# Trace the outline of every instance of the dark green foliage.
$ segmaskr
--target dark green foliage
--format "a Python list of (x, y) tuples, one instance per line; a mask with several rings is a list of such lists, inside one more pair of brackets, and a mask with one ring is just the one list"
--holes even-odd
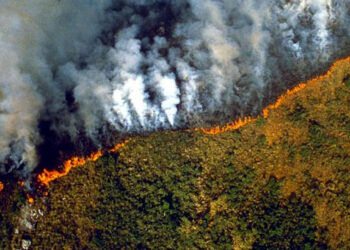
[[(55, 220), (67, 222), (54, 224), (51, 216), (44, 217), (40, 225), (41, 231), (36, 231), (34, 246), (40, 246), (49, 242), (60, 249), (71, 245), (77, 248), (87, 247), (91, 249), (178, 249), (196, 249), (200, 248), (231, 249), (237, 245), (247, 248), (251, 247), (268, 249), (275, 248), (285, 249), (290, 248), (315, 248), (318, 243), (315, 237), (316, 226), (314, 213), (312, 207), (295, 198), (289, 200), (280, 198), (280, 183), (273, 178), (261, 179), (252, 165), (242, 165), (239, 161), (245, 153), (241, 148), (229, 147), (233, 142), (238, 143), (246, 138), (246, 134), (234, 132), (221, 137), (200, 136), (196, 134), (167, 132), (160, 137), (156, 134), (149, 138), (137, 138), (128, 145), (128, 151), (106, 155), (89, 167), (86, 176), (90, 176), (97, 187), (86, 185), (82, 187), (71, 174), (59, 185), (70, 192), (60, 193), (54, 189), (50, 207), (58, 211), (64, 209), (72, 215), (71, 220), (66, 220), (67, 215), (55, 213)], [(63, 195), (70, 204), (75, 204), (82, 192), (93, 198), (94, 206), (72, 210), (68, 207), (63, 207), (59, 201)], [(266, 144), (266, 136), (259, 134), (252, 142), (251, 149)], [(48, 237), (42, 230), (60, 227), (61, 227)], [(80, 226), (76, 221), (82, 216), (90, 219)], [(286, 144), (286, 150), (292, 147)], [(83, 170), (79, 169), (81, 175)]]
[(253, 248), (258, 249), (317, 249), (322, 246), (322, 245), (315, 241), (316, 224), (315, 215), (312, 207), (302, 202), (293, 196), (289, 200), (281, 201), (278, 198), (278, 183), (273, 179), (271, 179), (267, 186), (267, 190), (260, 199), (259, 205), (252, 210), (251, 227), (257, 230), (256, 240), (253, 245)]
[(13, 226), (7, 218), (0, 214), (0, 249), (9, 249), (10, 247), (10, 241), (9, 236), (13, 234)]
[(298, 103), (297, 103), (293, 111), (288, 113), (287, 116), (290, 121), (296, 122), (304, 120), (307, 116), (307, 110), (302, 104)]
[[(159, 137), (156, 133), (152, 138), (137, 138), (128, 145), (129, 151), (113, 154), (108, 154), (99, 159), (93, 166), (87, 166), (85, 170), (78, 167), (76, 177), (73, 173), (60, 181), (62, 184), (53, 186), (49, 199), (50, 204), (42, 204), (51, 208), (39, 222), (36, 232), (32, 235), (34, 248), (49, 244), (56, 248), (123, 249), (196, 249), (200, 248), (231, 249), (236, 245), (251, 246), (260, 249), (314, 248), (318, 246), (315, 237), (316, 226), (314, 213), (311, 207), (295, 198), (288, 200), (280, 198), (280, 183), (273, 179), (259, 179), (254, 167), (241, 165), (237, 160), (241, 159), (240, 154), (244, 154), (241, 148), (229, 147), (233, 141), (237, 143), (246, 136), (234, 131), (222, 138), (202, 137), (187, 133), (178, 133), (168, 132)], [(259, 147), (266, 144), (265, 135), (257, 135), (252, 147)], [(16, 203), (25, 201), (24, 195), (19, 193), (12, 196)], [(3, 233), (10, 235), (14, 233), (3, 228)], [(292, 147), (285, 143), (286, 150)], [(204, 197), (202, 203), (197, 197)], [(48, 235), (44, 230), (52, 230)]]
[(151, 248), (156, 245), (165, 247), (176, 248), (179, 238), (176, 229), (179, 225), (183, 217), (191, 218), (191, 212), (186, 209), (188, 201), (188, 197), (192, 195), (191, 187), (199, 172), (198, 169), (194, 168), (189, 164), (176, 167), (167, 171), (167, 176), (161, 177), (156, 181), (139, 171), (136, 165), (132, 173), (126, 175), (122, 172), (127, 171), (129, 166), (122, 164), (109, 164), (108, 168), (105, 167), (105, 162), (113, 162), (113, 157), (110, 156), (99, 163), (96, 167), (102, 170), (101, 174), (106, 176), (101, 189), (102, 195), (98, 202), (98, 206), (94, 213), (94, 218), (97, 225), (100, 229), (95, 232), (93, 240), (97, 246), (106, 249), (119, 249), (123, 247), (138, 248)]
[(230, 202), (233, 207), (238, 207), (248, 200), (250, 195), (253, 190), (251, 185), (253, 181), (253, 177), (254, 171), (253, 173), (252, 169), (247, 168), (244, 172), (240, 172), (232, 167), (228, 168), (230, 174), (225, 177), (226, 180), (225, 180), (229, 188), (228, 191), (228, 199), (226, 199)]
[(6, 183), (8, 191), (4, 196), (0, 196), (0, 249), (11, 249), (11, 241), (14, 233), (14, 229), (16, 226), (16, 219), (19, 214), (21, 206), (25, 203), (26, 199), (25, 194), (22, 190), (18, 188), (17, 184), (11, 180)]
[(348, 89), (349, 87), (350, 89), (350, 77), (348, 74), (343, 80), (343, 81)]
[(255, 123), (257, 127), (261, 127), (261, 126), (265, 125), (266, 121), (266, 119), (262, 117), (260, 117), (256, 119)]

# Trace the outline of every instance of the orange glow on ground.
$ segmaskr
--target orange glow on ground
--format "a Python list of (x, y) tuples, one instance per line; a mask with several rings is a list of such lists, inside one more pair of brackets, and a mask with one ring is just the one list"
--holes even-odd
[(48, 187), (50, 182), (57, 179), (58, 178), (65, 176), (69, 173), (71, 169), (76, 167), (81, 166), (88, 162), (93, 162), (97, 160), (102, 156), (104, 152), (115, 152), (125, 145), (129, 142), (130, 142), (130, 139), (128, 139), (123, 142), (116, 145), (111, 149), (107, 150), (102, 150), (95, 152), (91, 154), (87, 157), (79, 157), (75, 156), (67, 160), (63, 163), (61, 167), (63, 169), (60, 171), (56, 170), (52, 170), (50, 171), (46, 169), (42, 170), (44, 171), (38, 175), (37, 179), (39, 183)]
[[(350, 57), (346, 57), (348, 58), (337, 60), (331, 67), (326, 74), (319, 76), (307, 81), (306, 83), (301, 83), (291, 89), (286, 91), (286, 93), (281, 95), (276, 101), (275, 103), (269, 105), (262, 110), (262, 117), (267, 118), (270, 111), (279, 107), (284, 101), (288, 97), (293, 95), (298, 92), (302, 90), (306, 87), (311, 84), (325, 79), (330, 76), (332, 72), (334, 72), (335, 68), (339, 66), (339, 64), (344, 63), (350, 63)], [(216, 134), (223, 133), (227, 131), (231, 131), (236, 130), (244, 126), (249, 123), (254, 121), (261, 116), (255, 117), (248, 117), (240, 118), (237, 120), (227, 124), (222, 127), (218, 126), (210, 129), (200, 128), (195, 129), (196, 131), (200, 130), (206, 134)]]
[(1, 181), (0, 184), (0, 192), (4, 189), (4, 185)]

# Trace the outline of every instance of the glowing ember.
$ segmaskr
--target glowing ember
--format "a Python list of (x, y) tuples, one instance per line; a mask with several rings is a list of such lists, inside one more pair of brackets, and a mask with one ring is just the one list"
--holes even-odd
[[(335, 69), (337, 67), (342, 63), (350, 62), (350, 57), (342, 59), (335, 62), (327, 73), (321, 76), (316, 77), (310, 80), (305, 83), (301, 83), (296, 86), (282, 95), (277, 99), (275, 103), (269, 105), (262, 110), (262, 117), (267, 118), (269, 114), (269, 111), (278, 108), (288, 96), (290, 96), (304, 89), (306, 86), (324, 79), (330, 76), (330, 75)], [(250, 117), (240, 118), (236, 121), (229, 123), (222, 127), (218, 126), (213, 128), (207, 129), (203, 128), (195, 129), (196, 131), (200, 130), (206, 134), (216, 134), (223, 133), (227, 131), (237, 130), (248, 123), (256, 120), (259, 116), (254, 118)]]
[(27, 201), (31, 204), (35, 203), (34, 202), (34, 199), (31, 195), (27, 193), (26, 195), (27, 199)]
[(99, 159), (103, 154), (103, 152), (115, 152), (125, 145), (129, 142), (130, 142), (130, 139), (127, 140), (114, 146), (112, 149), (108, 150), (98, 151), (91, 154), (87, 157), (86, 158), (82, 157), (77, 157), (75, 156), (70, 159), (66, 160), (62, 165), (62, 170), (60, 171), (56, 170), (52, 170), (50, 171), (46, 169), (44, 169), (42, 173), (38, 175), (37, 180), (38, 178), (39, 184), (40, 183), (48, 187), (50, 182), (58, 178), (65, 176), (69, 173), (71, 169), (76, 167), (81, 166), (88, 162), (93, 162)]
[(0, 184), (0, 192), (4, 189), (4, 185), (1, 181)]

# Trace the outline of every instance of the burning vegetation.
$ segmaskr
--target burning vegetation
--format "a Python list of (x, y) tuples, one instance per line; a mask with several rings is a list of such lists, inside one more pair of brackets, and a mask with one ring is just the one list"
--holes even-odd
[(126, 248), (172, 248), (287, 249), (346, 249), (350, 247), (350, 177), (349, 173), (350, 159), (350, 58), (336, 62), (327, 74), (295, 88), (282, 97), (261, 116), (236, 122), (236, 129), (221, 129), (215, 136), (196, 130), (157, 132), (147, 137), (136, 136), (124, 147), (120, 145), (114, 150), (107, 150), (95, 156), (69, 162), (68, 166), (77, 165), (84, 162), (87, 167), (81, 168), (68, 167), (70, 174), (51, 183), (48, 196), (37, 200), (31, 207), (44, 213), (35, 221), (35, 230), (16, 233), (10, 229), (16, 227), (16, 215), (9, 209), (25, 202), (25, 195), (17, 189), (4, 201), (4, 191), (0, 196), (2, 226), (0, 247), (17, 246), (23, 238), (30, 239), (33, 248), (45, 246), (62, 249), (67, 248), (115, 249)]
[[(310, 80), (305, 83), (301, 83), (291, 89), (286, 91), (286, 93), (278, 97), (278, 98), (274, 103), (269, 105), (262, 110), (262, 117), (267, 118), (269, 114), (270, 110), (275, 109), (282, 105), (286, 98), (293, 95), (298, 92), (302, 90), (307, 86), (320, 81), (327, 79), (338, 66), (343, 63), (347, 63), (350, 61), (350, 57), (344, 59), (336, 61), (332, 66), (327, 72), (326, 74), (317, 77)], [(250, 122), (256, 121), (260, 116), (259, 116), (253, 118), (248, 116), (243, 118), (240, 118), (236, 121), (229, 123), (222, 127), (218, 126), (208, 129), (204, 128), (196, 129), (201, 131), (207, 134), (214, 134), (223, 133), (227, 131), (237, 130), (238, 129)]]
[(82, 157), (74, 156), (71, 158), (65, 161), (59, 168), (60, 170), (51, 170), (44, 169), (43, 172), (38, 175), (37, 179), (39, 183), (39, 184), (44, 185), (47, 187), (49, 186), (49, 183), (56, 179), (67, 175), (71, 170), (71, 169), (76, 167), (81, 166), (89, 162), (94, 162), (100, 158), (105, 152), (114, 152), (118, 151), (121, 147), (125, 146), (130, 140), (131, 139), (128, 139), (124, 141), (124, 142), (116, 144), (113, 148), (106, 150), (100, 150), (96, 152), (92, 153), (87, 157)]

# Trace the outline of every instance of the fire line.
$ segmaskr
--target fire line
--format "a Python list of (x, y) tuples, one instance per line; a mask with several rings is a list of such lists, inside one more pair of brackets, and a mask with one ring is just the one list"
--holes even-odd
[[(291, 89), (286, 91), (286, 93), (278, 97), (275, 103), (269, 105), (262, 110), (262, 117), (267, 119), (270, 111), (279, 107), (288, 96), (291, 96), (298, 92), (302, 90), (309, 85), (310, 85), (321, 80), (323, 80), (330, 76), (332, 73), (341, 63), (350, 62), (350, 57), (346, 57), (348, 58), (338, 60), (338, 61), (334, 62), (330, 69), (324, 75), (318, 76), (310, 80), (305, 83), (301, 83)], [(222, 127), (218, 126), (211, 128), (207, 129), (203, 128), (197, 128), (194, 130), (198, 131), (199, 130), (206, 134), (211, 134), (213, 135), (226, 132), (227, 131), (231, 131), (236, 130), (244, 126), (249, 123), (254, 121), (261, 116), (259, 115), (255, 117), (249, 117), (240, 118), (237, 120), (227, 124)]]
[(112, 149), (104, 150), (100, 150), (91, 154), (87, 157), (79, 157), (75, 156), (65, 161), (62, 165), (62, 169), (61, 171), (55, 170), (50, 170), (44, 169), (43, 172), (38, 175), (37, 179), (39, 183), (47, 187), (49, 186), (49, 183), (61, 177), (65, 176), (69, 173), (71, 169), (76, 167), (81, 166), (88, 162), (94, 162), (100, 158), (103, 154), (105, 152), (115, 152), (126, 145), (131, 140), (129, 139), (128, 139), (123, 142), (115, 145)]
[[(331, 75), (331, 74), (340, 63), (350, 62), (350, 57), (339, 60), (333, 63), (333, 64), (326, 74), (316, 77), (304, 83), (301, 83), (291, 89), (286, 91), (286, 93), (277, 98), (276, 102), (267, 106), (262, 110), (262, 114), (255, 117), (248, 116), (229, 123), (222, 127), (218, 126), (209, 129), (203, 128), (195, 128), (195, 131), (201, 131), (206, 134), (211, 134), (213, 135), (230, 131), (236, 130), (255, 120), (260, 117), (267, 118), (271, 110), (278, 108), (284, 101), (287, 97), (293, 95), (298, 92), (304, 89), (309, 85), (318, 81), (323, 80)], [(62, 171), (54, 170), (50, 170), (44, 169), (37, 177), (38, 182), (43, 185), (47, 187), (49, 186), (49, 183), (61, 177), (65, 176), (69, 173), (71, 169), (76, 167), (81, 166), (88, 162), (93, 162), (97, 160), (106, 152), (115, 152), (126, 145), (132, 139), (128, 139), (123, 142), (115, 145), (112, 149), (104, 150), (100, 150), (91, 154), (87, 157), (79, 157), (75, 156), (65, 161), (62, 165)], [(31, 196), (27, 196), (28, 200), (31, 204), (35, 201)], [(3, 188), (3, 185), (0, 181), (0, 192)]]

